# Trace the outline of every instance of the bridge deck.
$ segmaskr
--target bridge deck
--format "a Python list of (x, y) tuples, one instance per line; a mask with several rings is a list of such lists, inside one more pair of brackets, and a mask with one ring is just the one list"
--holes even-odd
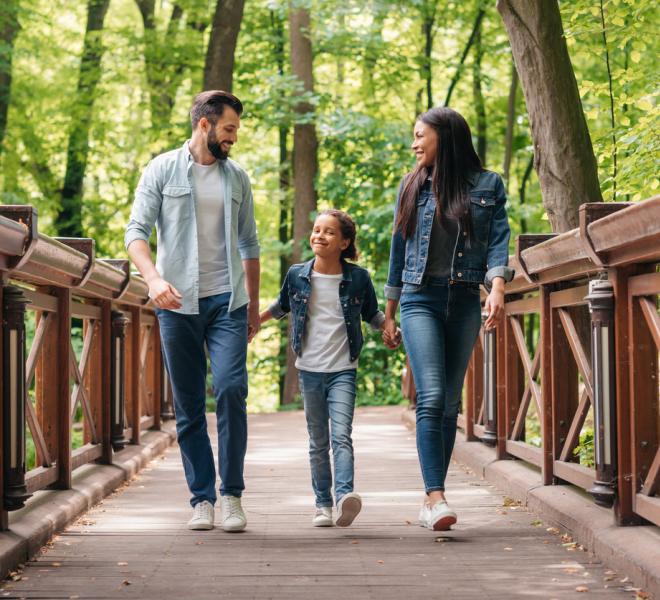
[(512, 506), (495, 489), (455, 464), (448, 479), (448, 498), (460, 515), (456, 530), (440, 535), (417, 526), (416, 519), (421, 496), (414, 437), (400, 424), (400, 407), (358, 410), (355, 424), (356, 488), (364, 498), (364, 510), (350, 529), (320, 529), (311, 527), (313, 503), (309, 481), (304, 416), (298, 412), (251, 416), (249, 450), (246, 466), (247, 491), (244, 500), (249, 522), (247, 532), (229, 535), (218, 529), (208, 532), (190, 532), (184, 527), (190, 513), (178, 449), (172, 448), (129, 485), (106, 500), (60, 535), (40, 556), (25, 566), (21, 580), (3, 583), (0, 598), (131, 598), (152, 599), (253, 598), (374, 599), (459, 598), (463, 599), (560, 598), (635, 598), (620, 577), (557, 535), (520, 507)]

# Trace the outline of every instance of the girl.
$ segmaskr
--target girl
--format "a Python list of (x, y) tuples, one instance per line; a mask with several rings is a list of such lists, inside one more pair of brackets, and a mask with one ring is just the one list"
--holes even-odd
[[(319, 527), (332, 526), (332, 475), (329, 452), (331, 442), (335, 477), (334, 487), (337, 510), (336, 525), (343, 527), (350, 525), (361, 510), (362, 500), (353, 489), (354, 463), (351, 433), (356, 391), (356, 371), (363, 342), (361, 320), (365, 319), (375, 330), (382, 330), (385, 315), (380, 311), (368, 270), (346, 261), (357, 259), (355, 222), (345, 213), (337, 210), (324, 210), (317, 217), (309, 240), (315, 257), (308, 262), (294, 265), (289, 269), (277, 300), (260, 315), (262, 323), (272, 317), (279, 319), (292, 311), (291, 345), (297, 357), (296, 361), (310, 440), (309, 448), (312, 483), (316, 501), (316, 510), (312, 525)], [(397, 345), (396, 330), (392, 333), (390, 347)]]
[(401, 306), (401, 328), (417, 391), (416, 430), (418, 453), (426, 494), (419, 518), (421, 525), (436, 531), (449, 529), (457, 520), (457, 514), (449, 508), (445, 496), (445, 479), (455, 439), (462, 386), (468, 362), (480, 328), (480, 303), (479, 284), (484, 283), (489, 293), (485, 303), (486, 328), (493, 328), (503, 311), (505, 282), (513, 278), (513, 270), (507, 266), (510, 231), (505, 208), (506, 196), (500, 176), (483, 168), (473, 146), (469, 126), (460, 114), (450, 108), (434, 108), (421, 115), (415, 124), (412, 148), (416, 157), (416, 168), (402, 180), (395, 211), (388, 280), (385, 290), (387, 305), (383, 339), (391, 343), (396, 337), (395, 313), (400, 299)]

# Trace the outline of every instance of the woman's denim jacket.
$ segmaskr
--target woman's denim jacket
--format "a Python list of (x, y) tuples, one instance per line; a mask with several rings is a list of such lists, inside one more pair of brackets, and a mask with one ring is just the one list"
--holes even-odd
[[(339, 288), (339, 295), (347, 332), (351, 363), (358, 358), (363, 345), (363, 338), (361, 326), (362, 318), (374, 329), (379, 330), (384, 320), (384, 315), (379, 309), (375, 291), (368, 271), (357, 265), (343, 261), (343, 276)], [(314, 259), (307, 262), (291, 266), (286, 276), (277, 300), (268, 307), (271, 315), (278, 320), (284, 317), (287, 313), (292, 312), (291, 337), (291, 345), (296, 355), (301, 356), (303, 337), (308, 307), (312, 289), (311, 284), (311, 273)]]
[[(472, 230), (470, 245), (466, 245), (467, 235), (459, 226), (452, 259), (450, 281), (454, 283), (463, 282), (477, 284), (483, 283), (489, 290), (494, 277), (503, 277), (507, 282), (513, 278), (514, 272), (508, 265), (508, 246), (510, 231), (505, 207), (506, 195), (501, 177), (496, 173), (485, 170), (473, 173), (469, 179), (470, 211)], [(423, 284), (436, 205), (431, 189), (421, 191), (417, 199), (417, 224), (413, 236), (405, 240), (400, 230), (394, 229), (391, 245), (388, 280), (385, 289), (385, 298), (399, 300), (404, 283), (413, 289)], [(395, 223), (403, 185), (403, 181), (400, 187), (395, 210)]]

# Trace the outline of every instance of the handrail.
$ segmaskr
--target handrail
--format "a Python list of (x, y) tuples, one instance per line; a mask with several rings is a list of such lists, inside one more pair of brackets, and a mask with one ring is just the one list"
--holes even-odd
[[(119, 451), (128, 442), (139, 443), (141, 430), (159, 427), (161, 419), (171, 417), (170, 395), (161, 355), (158, 326), (148, 294), (148, 286), (140, 274), (132, 273), (127, 259), (97, 259), (94, 240), (87, 238), (53, 238), (38, 232), (37, 210), (30, 206), (8, 206), (0, 205), (0, 302), (2, 312), (3, 332), (0, 356), (0, 376), (11, 385), (3, 387), (1, 406), (9, 436), (0, 439), (4, 464), (0, 471), (0, 530), (8, 527), (7, 511), (20, 508), (34, 492), (54, 484), (59, 488), (70, 488), (72, 471), (91, 461), (112, 462), (113, 450)], [(26, 473), (24, 464), (26, 427), (30, 428), (37, 460), (36, 467)], [(83, 349), (78, 359), (71, 340), (72, 317), (82, 320)], [(36, 313), (33, 341), (28, 354), (25, 342), (26, 334), (25, 315), (27, 309)], [(73, 419), (77, 411), (81, 412), (82, 446), (72, 451)], [(29, 398), (29, 390), (34, 383), (35, 406)]]

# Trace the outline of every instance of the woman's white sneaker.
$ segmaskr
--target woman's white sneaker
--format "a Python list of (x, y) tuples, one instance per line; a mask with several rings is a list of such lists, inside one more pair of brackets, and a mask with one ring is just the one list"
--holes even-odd
[(317, 507), (315, 515), (313, 518), (313, 527), (333, 527), (332, 512), (332, 507)]
[(193, 509), (193, 515), (188, 524), (188, 529), (193, 530), (211, 530), (214, 526), (214, 507), (209, 501), (203, 501), (196, 504)]
[(425, 503), (420, 511), (419, 520), (421, 525), (433, 531), (448, 531), (457, 521), (457, 515), (448, 505), (446, 501), (440, 501), (435, 503), (432, 507)]
[(343, 496), (337, 504), (337, 514), (336, 525), (340, 527), (346, 527), (352, 524), (352, 523), (361, 510), (362, 506), (361, 496), (354, 492), (350, 492)]
[(241, 505), (241, 499), (238, 497), (226, 495), (227, 496), (221, 496), (222, 514), (222, 527), (225, 532), (239, 532), (244, 530), (247, 524), (247, 520)]

